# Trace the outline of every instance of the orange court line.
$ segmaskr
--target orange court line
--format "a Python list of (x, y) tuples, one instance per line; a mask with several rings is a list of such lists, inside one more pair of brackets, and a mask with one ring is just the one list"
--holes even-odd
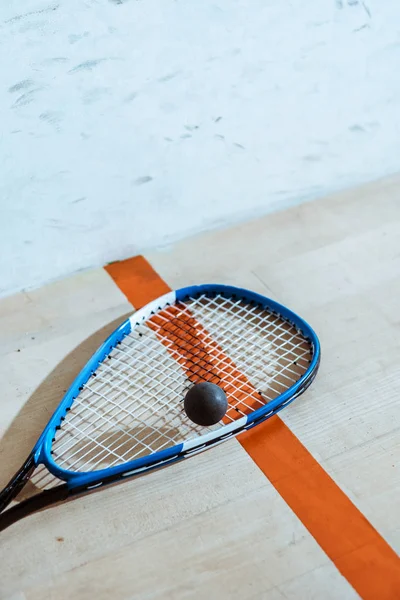
[[(275, 416), (251, 430), (239, 435), (237, 439), (338, 569), (363, 600), (400, 600), (400, 559), (395, 552), (279, 417)], [(104, 268), (136, 309), (171, 290), (143, 256), (138, 256), (127, 260), (108, 265)]]

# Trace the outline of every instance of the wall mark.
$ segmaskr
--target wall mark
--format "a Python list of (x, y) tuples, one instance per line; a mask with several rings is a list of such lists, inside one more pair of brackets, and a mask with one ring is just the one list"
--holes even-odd
[(147, 176), (143, 176), (138, 178), (134, 181), (134, 185), (142, 185), (151, 182), (153, 179), (154, 178), (148, 175)]

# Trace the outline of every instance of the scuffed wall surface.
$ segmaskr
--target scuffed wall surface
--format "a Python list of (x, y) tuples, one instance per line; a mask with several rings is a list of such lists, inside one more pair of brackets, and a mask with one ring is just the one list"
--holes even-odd
[(0, 295), (34, 286), (83, 268), (100, 265), (182, 237), (211, 226), (219, 226), (381, 176), (398, 170), (400, 151), (400, 3), (396, 0), (381, 2), (349, 0), (296, 0), (289, 2), (258, 0), (113, 0), (6, 1), (0, 5), (0, 95), (1, 127), (0, 150), (0, 250)]

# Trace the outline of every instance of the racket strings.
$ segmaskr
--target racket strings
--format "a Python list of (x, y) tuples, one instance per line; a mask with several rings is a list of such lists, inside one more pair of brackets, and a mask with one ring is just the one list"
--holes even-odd
[[(162, 385), (147, 374), (144, 382), (135, 371), (125, 376), (125, 369), (117, 372), (111, 361), (100, 366), (95, 379), (90, 380), (81, 394), (75, 401), (69, 414), (72, 418), (71, 422), (78, 423), (81, 430), (81, 443), (77, 446), (75, 432), (65, 429), (63, 437), (58, 437), (61, 445), (58, 449), (67, 460), (70, 468), (78, 466), (82, 470), (88, 466), (92, 468), (107, 457), (105, 445), (112, 451), (118, 450), (120, 460), (125, 461), (177, 442), (178, 431), (171, 426), (176, 406), (172, 402), (172, 391), (181, 388), (186, 384), (184, 374), (177, 372), (176, 365), (171, 365), (164, 352), (163, 362), (158, 358), (157, 366), (153, 365), (151, 373), (149, 365), (143, 365), (142, 369), (149, 369), (148, 373), (168, 383)], [(95, 426), (96, 432), (101, 432), (98, 445), (91, 443), (91, 432)], [(149, 337), (149, 350), (155, 342)], [(97, 421), (93, 422), (93, 410), (96, 411)], [(195, 428), (194, 424), (186, 423), (188, 429)], [(121, 446), (127, 447), (127, 451), (121, 451)], [(118, 355), (125, 351), (119, 347)], [(71, 452), (71, 445), (75, 445), (76, 449)], [(149, 379), (148, 387), (142, 387)], [(112, 464), (120, 461), (111, 460)], [(125, 352), (125, 356), (131, 353)]]
[(110, 467), (162, 449), (220, 427), (202, 428), (189, 421), (183, 410), (183, 398), (188, 388), (195, 382), (210, 381), (224, 388), (230, 406), (224, 420), (225, 424), (264, 405), (298, 380), (307, 370), (311, 356), (310, 345), (296, 329), (277, 315), (240, 300), (218, 296), (212, 298), (201, 296), (168, 306), (154, 315), (145, 324), (137, 324), (132, 330), (112, 351), (85, 385), (73, 404), (56, 436), (52, 451), (56, 461), (62, 468), (79, 471)]
[[(195, 312), (197, 320), (202, 322), (210, 333), (214, 344), (219, 343), (224, 348), (229, 348), (229, 359), (224, 362), (229, 364), (230, 377), (240, 381), (239, 389), (241, 393), (232, 394), (230, 405), (240, 416), (264, 404), (292, 385), (300, 376), (288, 366), (294, 356), (303, 359), (303, 353), (300, 348), (304, 341), (303, 336), (281, 318), (255, 306), (234, 302), (230, 299), (222, 299), (218, 296), (215, 300), (199, 302)], [(280, 376), (282, 380), (278, 386), (271, 383)], [(305, 344), (304, 353), (309, 355), (309, 345)], [(238, 418), (229, 410), (228, 417)], [(301, 373), (308, 367), (308, 358)], [(236, 365), (232, 372), (232, 364)]]
[[(158, 327), (158, 334), (176, 359), (186, 371), (187, 375), (193, 383), (199, 382), (198, 373), (202, 374), (200, 380), (213, 381), (217, 380), (219, 384), (226, 392), (230, 406), (226, 418), (231, 420), (240, 416), (252, 409), (256, 408), (255, 404), (263, 405), (264, 401), (259, 397), (259, 393), (250, 386), (245, 375), (238, 371), (231, 360), (204, 328), (200, 323), (199, 319), (192, 316), (193, 305), (189, 313), (188, 307), (178, 303), (174, 308), (174, 318), (172, 322), (165, 318), (162, 314), (155, 319)], [(195, 358), (198, 371), (193, 377), (191, 364)], [(171, 328), (174, 332), (177, 328), (181, 331), (181, 336), (171, 335)], [(199, 357), (198, 348), (200, 347), (206, 359)], [(198, 340), (193, 351), (193, 343), (191, 338)], [(243, 398), (248, 401), (243, 407)]]
[[(262, 311), (257, 307), (239, 306), (226, 299), (220, 304), (224, 310), (216, 311), (218, 300), (201, 303), (201, 312), (195, 311), (191, 308), (191, 312), (196, 313), (197, 321), (203, 323), (212, 336), (211, 346), (215, 346), (218, 341), (223, 348), (229, 348), (229, 355), (240, 369), (238, 377), (242, 383), (244, 373), (263, 397), (262, 404), (265, 404), (265, 399), (270, 400), (282, 391), (281, 387), (289, 387), (307, 369), (310, 358), (310, 350), (309, 345), (295, 329), (276, 315)], [(273, 381), (281, 379), (281, 385), (274, 388)], [(211, 352), (210, 342), (206, 343), (207, 350)], [(217, 327), (214, 325), (218, 315)], [(221, 361), (227, 363), (226, 357)], [(243, 388), (243, 383), (237, 387)], [(246, 389), (247, 395), (250, 390)]]
[[(150, 366), (148, 359), (143, 362), (145, 379), (133, 368), (133, 373), (124, 368), (116, 370), (115, 365), (109, 360), (101, 365), (96, 374), (84, 388), (83, 392), (75, 401), (69, 414), (72, 423), (79, 422), (81, 429), (81, 434), (87, 438), (84, 444), (79, 446), (71, 455), (70, 446), (75, 443), (75, 431), (69, 431), (67, 427), (58, 439), (57, 455), (68, 454), (69, 468), (75, 467), (80, 460), (86, 461), (79, 465), (80, 469), (89, 465), (93, 467), (93, 455), (98, 449), (98, 455), (101, 460), (106, 453), (103, 446), (106, 442), (113, 453), (129, 440), (135, 442), (128, 445), (128, 458), (125, 451), (119, 455), (121, 459), (131, 459), (143, 454), (177, 442), (179, 431), (161, 427), (172, 421), (171, 417), (176, 406), (172, 392), (177, 389), (183, 389), (187, 383), (183, 373), (177, 371), (175, 363), (163, 352), (153, 352), (154, 342), (153, 338), (148, 338), (147, 352), (153, 360), (152, 371), (148, 370)], [(131, 363), (138, 363), (135, 340), (129, 339), (128, 343), (123, 342), (117, 348), (115, 357), (118, 364), (122, 362), (130, 371), (129, 357), (133, 357)], [(96, 430), (107, 430), (101, 436), (100, 448), (94, 448), (90, 434), (93, 427), (93, 407), (97, 415)], [(187, 430), (196, 429), (195, 425), (184, 419), (180, 426), (185, 425)], [(132, 422), (133, 415), (135, 424), (139, 424), (134, 433), (126, 429)], [(106, 425), (118, 415), (115, 425), (112, 429)], [(157, 348), (161, 345), (156, 340)], [(118, 357), (123, 355), (123, 361)]]

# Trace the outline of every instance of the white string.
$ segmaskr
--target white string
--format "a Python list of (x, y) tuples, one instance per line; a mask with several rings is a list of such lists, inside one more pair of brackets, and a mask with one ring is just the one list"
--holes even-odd
[(188, 419), (183, 409), (183, 400), (186, 392), (194, 382), (213, 381), (227, 391), (229, 408), (224, 423), (229, 422), (264, 405), (296, 382), (306, 372), (311, 356), (310, 344), (294, 327), (277, 315), (238, 299), (228, 298), (218, 295), (214, 299), (203, 296), (163, 308), (146, 322), (137, 325), (111, 352), (99, 366), (95, 376), (90, 378), (67, 414), (53, 444), (53, 457), (59, 466), (76, 471), (86, 471), (110, 467), (173, 445), (220, 427), (221, 423), (209, 428), (199, 427)]

